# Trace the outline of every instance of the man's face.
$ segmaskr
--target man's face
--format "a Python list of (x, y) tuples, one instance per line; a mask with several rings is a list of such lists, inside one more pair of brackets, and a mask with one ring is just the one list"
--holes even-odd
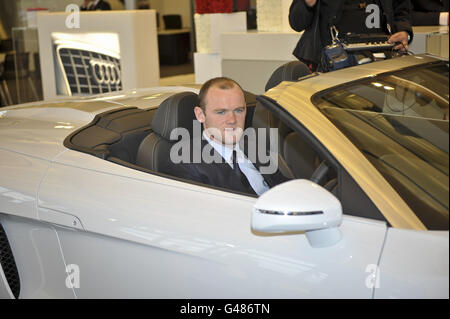
[(230, 89), (221, 89), (218, 87), (213, 86), (208, 91), (205, 99), (206, 103), (205, 112), (200, 107), (196, 107), (194, 111), (197, 118), (204, 126), (204, 128), (209, 136), (217, 142), (227, 145), (233, 145), (239, 141), (242, 135), (245, 126), (246, 104), (244, 94), (240, 88), (237, 85)]

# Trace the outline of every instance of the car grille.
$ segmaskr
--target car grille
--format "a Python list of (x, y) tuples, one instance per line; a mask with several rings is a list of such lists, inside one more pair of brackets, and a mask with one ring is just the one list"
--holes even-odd
[(20, 281), (18, 272), (14, 258), (5, 232), (1, 224), (0, 225), (0, 264), (6, 277), (6, 279), (12, 292), (16, 299), (18, 298), (20, 291)]
[(120, 61), (119, 59), (103, 54), (84, 50), (69, 48), (61, 48), (58, 50), (60, 59), (62, 63), (70, 90), (72, 95), (84, 95), (104, 93), (121, 90), (122, 88)]

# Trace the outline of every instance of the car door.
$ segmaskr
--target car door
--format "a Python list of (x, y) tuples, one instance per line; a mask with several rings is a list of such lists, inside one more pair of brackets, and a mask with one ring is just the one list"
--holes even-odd
[(376, 281), (377, 267), (386, 231), (386, 223), (352, 216), (345, 216), (339, 230), (343, 237), (336, 245), (323, 248), (312, 248), (303, 232), (267, 235), (251, 229), (251, 213), (257, 198), (172, 179), (168, 177), (150, 174), (122, 166), (79, 152), (68, 150), (52, 164), (42, 182), (39, 191), (39, 218), (55, 225), (62, 250), (65, 266), (68, 270), (66, 279), (78, 298), (114, 297), (131, 298), (137, 297), (154, 298), (372, 298)]

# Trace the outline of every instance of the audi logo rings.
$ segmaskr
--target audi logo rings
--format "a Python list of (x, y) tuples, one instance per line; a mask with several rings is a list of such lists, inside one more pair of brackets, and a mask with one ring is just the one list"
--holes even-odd
[(91, 59), (89, 62), (92, 68), (92, 73), (95, 80), (98, 84), (116, 85), (120, 84), (121, 80), (121, 75), (119, 67), (115, 63), (98, 59)]

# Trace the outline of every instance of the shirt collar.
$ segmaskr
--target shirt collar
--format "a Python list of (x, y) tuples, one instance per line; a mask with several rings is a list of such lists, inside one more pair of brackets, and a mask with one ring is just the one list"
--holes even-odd
[(238, 162), (242, 162), (241, 161), (246, 159), (245, 155), (244, 155), (239, 146), (239, 143), (236, 143), (233, 148), (228, 147), (213, 140), (207, 135), (205, 131), (204, 130), (203, 135), (203, 136), (210, 145), (224, 158), (227, 163), (231, 165), (233, 164), (232, 160), (232, 156), (233, 150), (236, 150), (237, 154), (237, 158)]

